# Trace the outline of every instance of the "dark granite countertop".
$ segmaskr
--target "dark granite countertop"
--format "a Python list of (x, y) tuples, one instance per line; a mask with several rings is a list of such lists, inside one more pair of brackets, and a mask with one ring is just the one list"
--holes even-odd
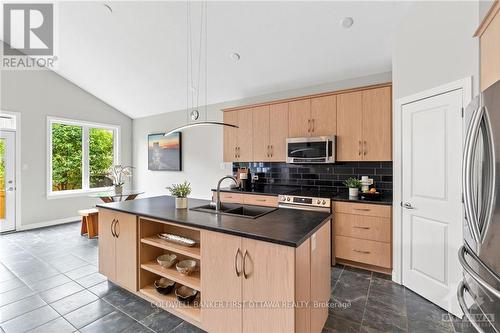
[[(237, 188), (221, 188), (220, 192), (226, 192), (248, 194), (253, 194), (275, 196), (283, 194), (288, 194), (292, 192), (298, 191), (297, 188), (292, 187), (288, 186), (278, 186), (280, 185), (272, 186), (268, 185), (268, 186), (261, 187), (251, 190), (241, 190)], [(386, 205), (392, 205), (392, 201), (393, 201), (391, 196), (383, 196), (379, 199), (376, 200), (370, 199), (355, 198), (355, 199), (349, 197), (348, 192), (336, 192), (329, 195), (323, 194), (319, 194), (320, 197), (324, 197), (328, 196), (334, 201), (351, 202), (371, 204)], [(305, 196), (309, 196), (312, 194), (305, 194)], [(213, 188), (212, 191), (216, 191)]]
[[(325, 224), (332, 215), (328, 213), (298, 210), (281, 208), (256, 219), (225, 215), (220, 215), (190, 210), (175, 210), (175, 202), (173, 197), (167, 196), (149, 198), (139, 199), (129, 201), (98, 204), (97, 207), (110, 209), (145, 217), (174, 222), (179, 224), (260, 240), (293, 247), (298, 247), (324, 224)], [(187, 205), (191, 208), (208, 204), (208, 200), (190, 199)]]
[(340, 193), (336, 195), (336, 196), (331, 199), (334, 201), (350, 202), (361, 203), (371, 204), (386, 205), (392, 205), (393, 199), (392, 201), (392, 197), (386, 197), (382, 196), (381, 198), (376, 200), (370, 199), (353, 198), (349, 197), (348, 193), (344, 193)]

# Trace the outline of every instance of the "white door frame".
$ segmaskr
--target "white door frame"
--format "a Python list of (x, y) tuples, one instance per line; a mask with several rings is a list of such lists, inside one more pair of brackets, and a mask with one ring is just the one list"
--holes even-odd
[(15, 172), (16, 182), (15, 211), (15, 231), (21, 230), (21, 187), (21, 125), (21, 113), (16, 111), (0, 110), (0, 114), (4, 114), (16, 117), (15, 142)]
[(462, 103), (464, 108), (469, 104), (472, 99), (472, 77), (466, 77), (466, 78), (455, 81), (427, 90), (395, 100), (395, 106), (393, 114), (393, 136), (394, 140), (393, 149), (393, 263), (392, 280), (397, 283), (402, 284), (402, 278), (402, 207), (401, 207), (403, 183), (402, 182), (402, 155), (401, 151), (402, 145), (402, 109), (404, 105), (420, 100), (452, 91), (462, 89)]

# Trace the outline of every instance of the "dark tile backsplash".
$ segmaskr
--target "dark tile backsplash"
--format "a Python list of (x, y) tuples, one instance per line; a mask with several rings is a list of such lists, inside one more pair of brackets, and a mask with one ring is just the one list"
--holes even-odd
[(233, 172), (236, 172), (239, 167), (249, 167), (252, 173), (256, 173), (260, 176), (258, 183), (263, 184), (286, 185), (306, 187), (314, 187), (326, 190), (331, 190), (343, 192), (347, 190), (343, 183), (343, 181), (350, 177), (362, 178), (360, 176), (368, 176), (374, 180), (374, 186), (379, 189), (387, 196), (392, 196), (393, 181), (392, 176), (392, 162), (338, 162), (334, 164), (302, 165), (282, 163), (280, 162), (250, 162), (248, 163), (236, 162), (233, 165)]

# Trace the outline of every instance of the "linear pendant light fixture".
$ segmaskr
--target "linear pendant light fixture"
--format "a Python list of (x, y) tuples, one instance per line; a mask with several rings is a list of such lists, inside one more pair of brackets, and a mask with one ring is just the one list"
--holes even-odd
[[(207, 20), (207, 1), (202, 2), (201, 7), (200, 24), (199, 45), (197, 83), (196, 88), (194, 84), (193, 71), (193, 64), (192, 60), (193, 56), (191, 25), (191, 5), (189, 0), (187, 2), (187, 86), (187, 93), (186, 124), (184, 125), (167, 131), (164, 135), (165, 136), (193, 127), (210, 126), (224, 126), (236, 128), (240, 128), (237, 125), (215, 121), (207, 121), (207, 103), (208, 105), (207, 96), (208, 87), (207, 84), (207, 51), (208, 47)], [(204, 58), (205, 71), (205, 121), (194, 122), (190, 122), (189, 119), (196, 121), (199, 117), (199, 106), (200, 78), (202, 58), (203, 34), (203, 27), (205, 34), (205, 47), (204, 51), (205, 59)], [(190, 95), (191, 93), (192, 105), (191, 113), (189, 105)], [(195, 105), (195, 91), (196, 93), (196, 108)]]

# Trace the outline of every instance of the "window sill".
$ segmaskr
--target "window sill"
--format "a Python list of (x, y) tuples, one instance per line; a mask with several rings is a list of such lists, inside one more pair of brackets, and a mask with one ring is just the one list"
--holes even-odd
[(96, 188), (85, 190), (71, 190), (56, 192), (51, 192), (47, 193), (47, 198), (48, 200), (59, 199), (70, 198), (83, 197), (87, 197), (91, 194), (101, 192), (111, 191), (114, 187), (102, 187), (100, 188)]

